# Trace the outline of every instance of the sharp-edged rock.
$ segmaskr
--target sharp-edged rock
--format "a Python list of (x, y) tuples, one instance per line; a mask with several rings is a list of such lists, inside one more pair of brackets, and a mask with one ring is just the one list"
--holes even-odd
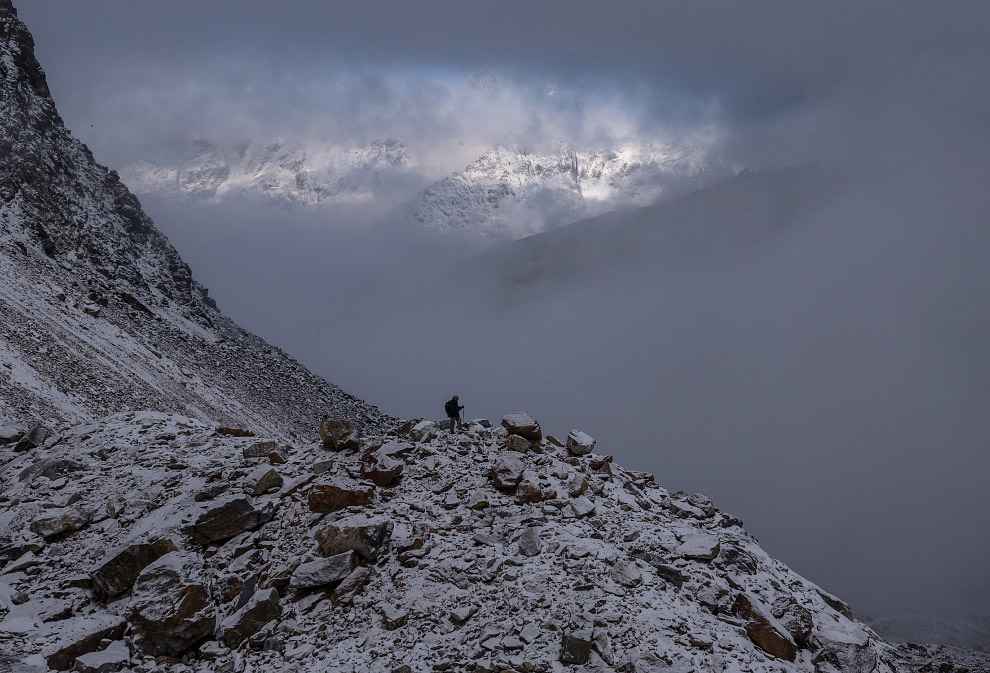
[(135, 583), (132, 595), (126, 610), (127, 618), (133, 632), (135, 645), (143, 652), (155, 656), (179, 656), (212, 633), (216, 622), (215, 608), (208, 589), (208, 581), (202, 571), (202, 561), (197, 555), (186, 552), (172, 552), (161, 557), (142, 570)]
[(102, 614), (73, 617), (61, 624), (60, 635), (55, 641), (48, 644), (42, 652), (45, 661), (50, 669), (62, 671), (69, 670), (77, 658), (86, 654), (97, 651), (104, 640), (116, 640), (122, 637), (126, 628), (126, 621), (121, 617), (115, 615)]
[(46, 540), (53, 540), (81, 529), (89, 523), (91, 516), (89, 512), (77, 507), (68, 507), (50, 511), (47, 515), (34, 520), (30, 525), (30, 530)]
[(176, 551), (175, 543), (170, 538), (161, 538), (146, 542), (136, 542), (112, 552), (94, 567), (90, 574), (97, 594), (103, 599), (114, 597), (130, 590), (142, 570), (165, 554)]
[(211, 502), (210, 506), (202, 513), (187, 531), (195, 542), (204, 545), (226, 541), (245, 531), (254, 530), (264, 523), (267, 517), (263, 511), (256, 509), (251, 498), (245, 495), (229, 494)]
[(235, 648), (258, 631), (269, 622), (279, 617), (282, 613), (278, 592), (273, 588), (255, 591), (245, 604), (232, 614), (226, 617), (217, 630), (217, 634), (228, 647)]
[(774, 618), (770, 610), (755, 597), (741, 592), (736, 597), (732, 607), (733, 613), (746, 621), (745, 628), (747, 634), (753, 642), (763, 650), (772, 656), (789, 661), (794, 661), (797, 653), (796, 645), (783, 625)]
[(572, 429), (569, 433), (566, 440), (566, 447), (571, 454), (575, 456), (587, 455), (593, 451), (597, 441), (589, 435), (577, 429)]
[(353, 480), (345, 479), (337, 479), (330, 483), (316, 484), (310, 487), (308, 494), (308, 506), (311, 511), (319, 513), (328, 513), (349, 507), (370, 505), (374, 496), (374, 487), (369, 484), (362, 484)]
[(542, 431), (538, 422), (525, 412), (518, 412), (503, 416), (501, 423), (508, 433), (522, 437), (532, 442), (540, 442), (542, 439)]
[(393, 528), (392, 522), (382, 517), (371, 517), (363, 515), (353, 515), (330, 524), (318, 530), (314, 535), (324, 556), (332, 556), (352, 551), (362, 558), (373, 563), (388, 552)]
[(336, 555), (300, 564), (293, 572), (288, 586), (293, 589), (307, 589), (335, 585), (341, 582), (349, 576), (358, 562), (358, 556), (352, 551), (347, 551)]

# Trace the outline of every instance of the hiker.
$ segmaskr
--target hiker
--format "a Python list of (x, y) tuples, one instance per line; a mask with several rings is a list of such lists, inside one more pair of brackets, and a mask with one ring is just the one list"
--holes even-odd
[(447, 416), (450, 421), (450, 428), (452, 432), (457, 430), (462, 427), (460, 416), (460, 412), (464, 407), (458, 404), (458, 396), (456, 395), (444, 405)]

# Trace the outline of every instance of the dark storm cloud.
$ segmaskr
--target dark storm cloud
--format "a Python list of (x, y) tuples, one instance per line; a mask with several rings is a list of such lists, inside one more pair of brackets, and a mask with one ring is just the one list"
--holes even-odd
[[(654, 470), (665, 485), (706, 491), (728, 510), (742, 514), (770, 551), (867, 611), (985, 613), (990, 602), (986, 537), (990, 516), (987, 410), (990, 406), (990, 189), (990, 94), (986, 80), (990, 3), (869, 2), (417, 3), (119, 2), (57, 3), (20, 0), (65, 117), (101, 156), (121, 156), (155, 136), (222, 133), (227, 126), (275, 134), (310, 125), (319, 112), (330, 135), (419, 135), (431, 144), (472, 132), (479, 143), (513, 131), (524, 135), (633, 136), (650, 130), (708, 130), (733, 164), (761, 168), (817, 160), (843, 177), (844, 190), (770, 246), (680, 269), (654, 268), (547, 292), (507, 306), (486, 294), (458, 290), (441, 261), (465, 254), (436, 240), (394, 242), (350, 212), (295, 216), (259, 208), (201, 209), (149, 203), (150, 212), (230, 313), (345, 387), (405, 416), (436, 416), (437, 404), (456, 390), (474, 415), (492, 416), (526, 406), (558, 433), (582, 424), (625, 464)], [(503, 83), (478, 90), (471, 73), (500, 71)], [(108, 128), (88, 130), (87, 115), (106, 119)]]

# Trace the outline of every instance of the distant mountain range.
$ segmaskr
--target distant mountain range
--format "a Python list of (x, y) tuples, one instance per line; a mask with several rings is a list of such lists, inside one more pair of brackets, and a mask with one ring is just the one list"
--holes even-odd
[[(387, 220), (497, 242), (515, 239), (618, 208), (649, 205), (662, 198), (691, 191), (729, 175), (727, 168), (700, 148), (643, 143), (618, 147), (580, 150), (561, 144), (545, 151), (499, 144), (460, 171), (433, 183), (391, 213)], [(252, 196), (283, 205), (356, 204), (378, 201), (401, 203), (430, 182), (402, 142), (393, 138), (362, 145), (348, 148), (327, 143), (257, 142), (247, 141), (229, 144), (199, 139), (176, 149), (164, 150), (122, 168), (122, 180), (138, 194), (184, 201), (219, 202)]]

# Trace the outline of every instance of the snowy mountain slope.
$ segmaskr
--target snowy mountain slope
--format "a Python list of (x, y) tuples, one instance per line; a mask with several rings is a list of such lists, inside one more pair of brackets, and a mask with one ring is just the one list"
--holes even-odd
[(926, 615), (902, 615), (900, 616), (878, 617), (868, 618), (869, 624), (891, 642), (933, 643), (968, 649), (990, 654), (990, 617), (949, 617)]
[(736, 519), (716, 509), (706, 497), (667, 491), (646, 474), (625, 470), (592, 449), (585, 435), (571, 452), (552, 439), (536, 440), (537, 425), (510, 415), (496, 430), (476, 421), (457, 435), (429, 421), (411, 422), (387, 435), (346, 438), (339, 453), (308, 442), (296, 447), (218, 436), (209, 425), (169, 414), (131, 413), (67, 429), (28, 455), (1, 448), (0, 487), (9, 506), (0, 516), (0, 549), (7, 562), (0, 577), (0, 649), (27, 672), (76, 665), (76, 670), (191, 671), (558, 671), (855, 671), (956, 670), (942, 655), (934, 661), (924, 648), (897, 650), (850, 616), (844, 604), (767, 555)]
[(40, 418), (78, 421), (128, 409), (148, 407), (256, 429), (311, 430), (318, 417), (345, 412), (359, 422), (375, 425), (388, 421), (375, 407), (352, 398), (224, 317), (115, 173), (97, 164), (87, 148), (69, 135), (51, 100), (43, 71), (33, 55), (33, 40), (7, 0), (0, 2), (0, 323), (0, 417), (27, 423)]
[(817, 167), (757, 172), (746, 171), (711, 186), (653, 206), (604, 214), (509, 243), (473, 258), (465, 268), (469, 276), (485, 284), (530, 289), (536, 284), (569, 281), (576, 278), (612, 274), (643, 264), (683, 264), (702, 256), (742, 250), (788, 231), (799, 215), (813, 211), (829, 196), (830, 178)]
[(326, 143), (307, 143), (276, 141), (265, 144), (245, 141), (229, 145), (197, 138), (178, 150), (163, 151), (126, 166), (120, 172), (125, 183), (138, 194), (159, 196), (172, 199), (220, 202), (225, 199), (256, 195), (281, 204), (358, 203), (389, 197), (389, 189), (405, 181), (419, 182), (414, 162), (400, 141), (393, 139), (380, 140), (359, 147), (344, 147)]
[(726, 168), (697, 148), (682, 149), (655, 143), (601, 150), (578, 150), (564, 146), (548, 151), (536, 151), (502, 145), (491, 150), (463, 170), (432, 185), (403, 208), (401, 217), (431, 230), (460, 233), (493, 241), (512, 240), (617, 208), (652, 204), (659, 199), (699, 188), (727, 174)]

